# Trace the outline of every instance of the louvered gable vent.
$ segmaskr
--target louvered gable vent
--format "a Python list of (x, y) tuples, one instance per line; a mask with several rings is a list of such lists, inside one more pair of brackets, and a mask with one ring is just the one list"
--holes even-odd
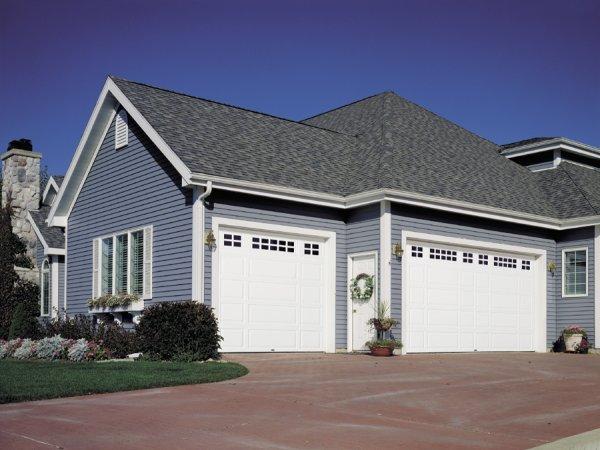
[(115, 149), (118, 149), (128, 145), (128, 118), (127, 113), (123, 108), (116, 114), (115, 125)]

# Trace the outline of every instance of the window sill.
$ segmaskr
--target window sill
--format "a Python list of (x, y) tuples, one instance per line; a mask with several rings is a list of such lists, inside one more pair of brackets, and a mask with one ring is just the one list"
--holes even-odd
[(567, 295), (563, 295), (562, 298), (570, 299), (573, 298), (583, 298), (588, 297), (588, 293), (584, 293), (586, 294), (579, 294)]
[(108, 307), (100, 307), (88, 308), (89, 313), (102, 313), (123, 312), (142, 311), (144, 308), (144, 300), (140, 300), (130, 304), (126, 306)]

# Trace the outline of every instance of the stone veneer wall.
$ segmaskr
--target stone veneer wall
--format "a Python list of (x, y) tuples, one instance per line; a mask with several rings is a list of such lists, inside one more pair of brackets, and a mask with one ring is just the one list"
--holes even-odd
[(38, 210), (41, 196), (40, 191), (40, 169), (41, 153), (18, 149), (11, 149), (0, 156), (3, 162), (2, 183), (2, 207), (10, 197), (14, 211), (13, 226), (14, 232), (26, 243), (28, 256), (35, 262), (37, 238), (27, 218), (27, 210)]

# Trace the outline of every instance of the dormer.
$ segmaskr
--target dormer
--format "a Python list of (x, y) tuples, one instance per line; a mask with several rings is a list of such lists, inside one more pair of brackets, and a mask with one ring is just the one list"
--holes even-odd
[(515, 162), (529, 168), (532, 172), (554, 169), (563, 161), (568, 161), (572, 163), (591, 168), (600, 168), (600, 148), (595, 147), (569, 139), (561, 137), (538, 137), (503, 145), (501, 147), (501, 154)]
[(60, 176), (52, 176), (48, 181), (44, 190), (42, 197), (42, 205), (48, 206), (52, 206), (53, 203), (60, 188), (60, 186), (64, 177)]

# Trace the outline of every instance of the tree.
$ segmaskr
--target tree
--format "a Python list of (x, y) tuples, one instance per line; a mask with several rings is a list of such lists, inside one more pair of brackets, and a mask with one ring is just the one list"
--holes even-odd
[(34, 284), (21, 280), (15, 270), (15, 265), (22, 267), (34, 267), (31, 261), (26, 255), (26, 246), (20, 238), (13, 233), (11, 220), (12, 210), (9, 200), (5, 207), (0, 207), (0, 338), (4, 339), (8, 337), (13, 314), (17, 304), (24, 303), (23, 309), (27, 316), (25, 322), (30, 323), (29, 319), (31, 315), (37, 316), (39, 309), (39, 288)]

